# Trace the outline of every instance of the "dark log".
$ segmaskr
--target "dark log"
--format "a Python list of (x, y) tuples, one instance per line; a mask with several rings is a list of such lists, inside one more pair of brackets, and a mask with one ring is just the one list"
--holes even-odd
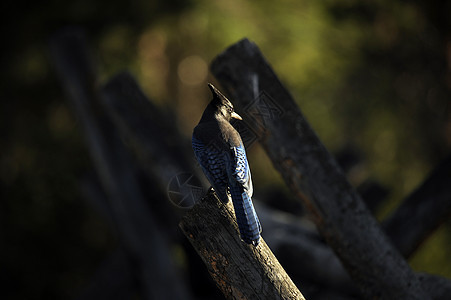
[(116, 300), (131, 299), (138, 291), (138, 285), (133, 275), (133, 269), (129, 261), (129, 257), (123, 249), (119, 248), (110, 255), (101, 265), (92, 279), (89, 285), (88, 285), (77, 299), (82, 300), (96, 300), (101, 299)]
[[(168, 197), (168, 185), (174, 177), (182, 173), (189, 174), (195, 174), (193, 165), (194, 159), (188, 157), (187, 145), (191, 148), (189, 143), (183, 143), (184, 139), (180, 135), (175, 125), (174, 118), (160, 108), (155, 106), (144, 94), (135, 79), (128, 72), (123, 72), (116, 75), (102, 87), (103, 96), (101, 100), (106, 113), (113, 120), (118, 135), (125, 145), (128, 151), (136, 160), (140, 170), (140, 183), (142, 190), (148, 194), (147, 201), (156, 219), (165, 232), (167, 237), (180, 239), (184, 237), (179, 232), (177, 225), (180, 219), (179, 210), (175, 209)], [(191, 199), (192, 206), (195, 199)], [(201, 181), (197, 181), (201, 186)]]
[[(176, 125), (176, 118), (161, 108), (154, 105), (144, 94), (136, 81), (130, 74), (123, 72), (113, 77), (103, 88), (105, 97), (103, 101), (107, 111), (117, 126), (122, 139), (137, 159), (146, 176), (152, 179), (158, 189), (165, 192), (164, 202), (152, 203), (159, 214), (165, 218), (162, 222), (169, 228), (176, 229), (180, 214), (183, 210), (173, 208), (189, 208), (204, 195), (209, 186), (201, 172), (200, 168), (195, 168), (195, 160), (192, 150), (190, 141), (181, 135)], [(180, 179), (183, 183), (186, 178), (192, 178), (186, 183), (185, 188), (176, 188), (176, 192), (181, 196), (173, 197), (173, 183)], [(168, 222), (176, 217), (176, 222)]]
[(385, 231), (392, 241), (392, 242), (405, 257), (409, 257), (429, 235), (449, 218), (451, 214), (451, 155), (437, 167), (424, 182), (409, 196), (402, 203), (382, 224)]
[(109, 197), (112, 214), (123, 242), (124, 247), (136, 267), (140, 270), (139, 279), (143, 293), (144, 299), (188, 299), (190, 295), (184, 283), (179, 277), (170, 255), (171, 251), (166, 239), (159, 230), (140, 190), (135, 175), (135, 171), (132, 167), (132, 160), (119, 138), (114, 125), (105, 113), (100, 100), (102, 96), (99, 89), (98, 80), (89, 53), (84, 35), (77, 29), (63, 31), (54, 37), (51, 43), (51, 54), (57, 70), (61, 78), (75, 112), (83, 128), (89, 150), (95, 167), (103, 187)]
[(279, 171), (297, 199), (308, 208), (321, 234), (337, 254), (353, 279), (359, 286), (366, 298), (375, 299), (430, 299), (423, 291), (419, 281), (404, 259), (391, 244), (374, 218), (348, 182), (335, 161), (325, 148), (307, 122), (289, 92), (285, 89), (256, 45), (245, 39), (230, 47), (213, 61), (211, 69), (213, 73), (237, 107), (239, 112), (247, 121), (248, 126), (256, 132), (263, 147), (272, 161), (275, 168)]
[[(124, 247), (119, 245), (98, 267), (95, 273), (90, 280), (89, 284), (84, 287), (77, 299), (81, 300), (102, 299), (128, 299), (138, 292), (139, 288), (138, 283), (134, 275), (137, 268), (133, 268), (130, 257)], [(115, 228), (114, 218), (113, 213), (109, 204), (109, 200), (102, 187), (100, 182), (95, 174), (89, 174), (82, 179), (81, 186), (81, 193), (90, 206), (94, 208), (107, 222), (111, 228)]]
[(428, 274), (424, 273), (418, 273), (418, 277), (423, 286), (425, 291), (430, 295), (432, 300), (449, 300), (451, 293), (451, 280), (447, 278), (441, 276)]
[(209, 272), (219, 288), (227, 299), (305, 299), (301, 293), (286, 273), (262, 238), (258, 247), (246, 244), (240, 239), (231, 201), (224, 205), (213, 192), (209, 192), (206, 197), (196, 204), (192, 210), (185, 215), (180, 223), (180, 227), (206, 265)]
[(155, 174), (156, 179), (163, 185), (163, 189), (166, 190), (168, 182), (177, 174), (181, 172), (194, 172), (194, 160), (192, 153), (191, 145), (179, 132), (176, 126), (175, 117), (161, 108), (156, 107), (144, 94), (136, 81), (129, 73), (123, 72), (115, 76), (104, 86), (103, 90), (105, 95), (104, 100), (105, 106), (118, 128), (122, 138), (135, 154), (142, 164), (150, 173)]
[[(316, 230), (312, 230), (311, 225), (305, 220), (300, 219), (284, 212), (277, 212), (257, 202), (256, 208), (261, 222), (265, 225), (264, 235), (266, 236), (266, 241), (271, 248), (276, 253), (279, 260), (294, 281), (298, 278), (302, 280), (308, 280), (311, 285), (321, 286), (322, 290), (326, 290), (330, 293), (340, 293), (354, 297), (359, 295), (355, 288), (354, 284), (338, 258), (332, 250), (320, 240)], [(431, 299), (438, 300), (449, 298), (451, 287), (451, 280), (440, 276), (423, 273), (417, 273), (415, 274), (421, 283), (425, 292), (429, 295)], [(303, 288), (303, 292), (308, 299), (308, 289)]]
[[(313, 224), (304, 218), (299, 218), (288, 213), (274, 210), (260, 202), (256, 202), (255, 206), (261, 223), (265, 225), (263, 234), (267, 243), (277, 256), (279, 260), (293, 279), (295, 278), (306, 279), (312, 284), (316, 284), (326, 290), (342, 292), (346, 294), (354, 294), (358, 295), (359, 293), (340, 261), (329, 247), (324, 242), (319, 235)], [(308, 298), (307, 292), (303, 291), (306, 297)]]

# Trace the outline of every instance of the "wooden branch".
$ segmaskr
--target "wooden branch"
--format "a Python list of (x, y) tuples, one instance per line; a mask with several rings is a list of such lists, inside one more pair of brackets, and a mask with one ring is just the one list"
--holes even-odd
[[(110, 199), (111, 210), (126, 250), (131, 259), (140, 270), (139, 278), (145, 299), (188, 299), (190, 295), (184, 283), (179, 277), (170, 255), (170, 249), (165, 238), (158, 229), (137, 183), (131, 159), (118, 137), (114, 124), (105, 113), (100, 100), (102, 96), (98, 88), (97, 76), (91, 62), (84, 35), (77, 29), (64, 31), (54, 37), (51, 44), (51, 53), (57, 70), (62, 79), (64, 87), (68, 94), (76, 114), (82, 125), (93, 162), (103, 187)], [(168, 282), (172, 288), (167, 288)]]
[[(156, 219), (169, 238), (183, 238), (179, 233), (177, 226), (180, 219), (179, 210), (175, 209), (168, 197), (168, 185), (173, 178), (182, 173), (196, 174), (193, 165), (194, 159), (188, 157), (187, 153), (192, 152), (190, 145), (182, 138), (175, 125), (174, 118), (160, 108), (156, 107), (144, 94), (135, 79), (128, 72), (123, 72), (116, 75), (101, 88), (103, 96), (101, 100), (106, 112), (116, 126), (118, 135), (125, 145), (127, 149), (136, 159), (142, 174), (147, 181), (143, 188), (149, 193), (148, 203), (154, 213)], [(147, 188), (150, 182), (151, 186)], [(185, 147), (185, 143), (189, 148)]]
[(102, 263), (88, 286), (77, 299), (80, 300), (95, 300), (102, 299), (115, 300), (132, 299), (133, 295), (135, 295), (137, 291), (137, 282), (133, 275), (132, 267), (129, 260), (129, 257), (122, 248), (118, 248)]
[(206, 265), (212, 277), (227, 299), (305, 299), (291, 280), (266, 244), (263, 239), (257, 247), (246, 244), (240, 239), (231, 201), (226, 205), (219, 201), (212, 191), (204, 199), (196, 204), (192, 210), (185, 215), (180, 223), (180, 227)]
[[(305, 223), (289, 214), (281, 212), (275, 212), (269, 208), (259, 203), (256, 207), (260, 220), (265, 226), (266, 241), (271, 248), (277, 255), (281, 263), (286, 266), (285, 269), (291, 276), (294, 281), (297, 278), (309, 280), (311, 283), (316, 284), (332, 292), (336, 291), (347, 294), (354, 297), (360, 294), (354, 288), (354, 284), (336, 255), (326, 244), (320, 242), (317, 232), (313, 232)], [(418, 279), (421, 283), (425, 292), (433, 299), (437, 300), (442, 299), (447, 299), (451, 293), (451, 280), (443, 277), (424, 273), (415, 273)], [(306, 298), (308, 295), (305, 290)]]
[[(343, 266), (331, 249), (322, 241), (315, 228), (311, 228), (312, 225), (303, 220), (288, 213), (274, 210), (258, 201), (256, 207), (261, 223), (265, 225), (264, 235), (267, 243), (276, 254), (279, 260), (294, 280), (294, 277), (306, 279), (313, 284), (320, 286), (324, 289), (339, 291), (351, 295), (351, 294), (358, 295), (359, 293)], [(304, 292), (306, 297), (308, 298), (308, 294)]]
[(417, 275), (420, 281), (424, 287), (424, 290), (430, 295), (431, 299), (436, 300), (449, 300), (449, 296), (451, 295), (451, 281), (447, 278), (440, 276), (423, 273), (418, 273)]
[[(138, 268), (132, 264), (130, 256), (121, 244), (116, 250), (111, 254), (98, 266), (96, 271), (90, 280), (89, 284), (84, 287), (77, 299), (81, 300), (102, 299), (128, 299), (138, 292), (138, 286), (135, 274)], [(114, 215), (110, 206), (108, 197), (103, 190), (98, 178), (95, 174), (90, 174), (82, 179), (81, 186), (81, 193), (90, 206), (94, 208), (109, 224), (111, 228), (115, 228), (114, 219)]]
[(131, 148), (144, 167), (150, 173), (154, 174), (155, 179), (159, 181), (165, 191), (168, 183), (177, 173), (186, 172), (194, 173), (194, 160), (192, 156), (188, 157), (188, 153), (193, 153), (189, 142), (181, 136), (176, 126), (175, 117), (155, 106), (144, 94), (136, 81), (129, 73), (123, 72), (115, 76), (104, 86), (103, 91), (105, 95), (103, 99), (105, 106), (118, 128), (121, 136)]
[(424, 182), (421, 186), (416, 189), (382, 224), (385, 231), (391, 239), (393, 243), (405, 257), (409, 257), (428, 236), (445, 221), (451, 216), (451, 155), (438, 166)]
[[(357, 193), (352, 188), (331, 156), (313, 131), (289, 93), (282, 85), (264, 58), (256, 45), (245, 39), (227, 49), (214, 60), (211, 69), (240, 111), (248, 121), (248, 125), (255, 130), (263, 147), (272, 161), (276, 169), (280, 172), (295, 196), (309, 209), (320, 232), (337, 254), (354, 280), (360, 287), (365, 297), (373, 299), (426, 299), (430, 298), (423, 292), (419, 281), (406, 262), (392, 245), (382, 231), (378, 223), (367, 209)], [(280, 112), (275, 114), (267, 112)]]

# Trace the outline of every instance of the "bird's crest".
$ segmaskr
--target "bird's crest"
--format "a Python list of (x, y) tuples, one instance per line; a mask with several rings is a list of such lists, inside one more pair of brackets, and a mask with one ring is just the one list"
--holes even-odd
[(207, 120), (211, 120), (214, 116), (214, 114), (221, 114), (228, 122), (232, 117), (239, 120), (243, 120), (234, 110), (232, 103), (216, 88), (215, 88), (213, 84), (209, 83), (208, 82), (208, 86), (212, 92), (213, 98), (204, 113), (201, 119), (201, 122), (206, 122)]
[(233, 106), (229, 99), (218, 90), (213, 84), (209, 83), (208, 82), (208, 87), (209, 87), (212, 93), (213, 97), (213, 101), (217, 101), (218, 103), (216, 104), (221, 104), (226, 106), (233, 107)]

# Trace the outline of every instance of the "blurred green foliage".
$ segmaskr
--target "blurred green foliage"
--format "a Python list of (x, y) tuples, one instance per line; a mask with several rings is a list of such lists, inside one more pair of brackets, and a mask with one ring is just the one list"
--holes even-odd
[[(83, 139), (50, 63), (47, 42), (52, 33), (67, 25), (82, 25), (89, 37), (102, 81), (122, 69), (131, 70), (153, 101), (176, 112), (181, 131), (189, 136), (208, 100), (205, 82), (214, 80), (208, 72), (208, 63), (229, 45), (244, 37), (255, 41), (297, 101), (303, 112), (330, 151), (334, 153), (348, 147), (355, 149), (364, 158), (349, 176), (352, 183), (358, 185), (370, 177), (389, 189), (390, 195), (378, 215), (382, 218), (422, 181), (430, 170), (449, 152), (451, 144), (451, 68), (450, 19), (447, 15), (451, 10), (450, 1), (337, 1), (177, 1), (85, 1), (67, 2), (51, 1), (31, 3), (4, 1), (0, 5), (5, 16), (1, 21), (3, 43), (1, 52), (0, 163), (1, 280), (10, 284), (0, 295), (11, 299), (66, 298), (76, 295), (108, 252), (115, 247), (116, 240), (106, 221), (83, 200), (80, 191), (80, 179), (92, 169)], [(411, 262), (415, 269), (451, 277), (449, 258), (451, 246), (451, 230), (449, 221), (416, 253)], [(260, 186), (282, 186), (282, 181), (260, 147), (256, 145), (249, 150), (257, 194)]]

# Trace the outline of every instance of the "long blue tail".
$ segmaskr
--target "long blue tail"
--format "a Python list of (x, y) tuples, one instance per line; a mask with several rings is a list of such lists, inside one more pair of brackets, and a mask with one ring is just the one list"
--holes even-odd
[(249, 244), (258, 245), (260, 239), (261, 227), (260, 223), (253, 205), (251, 199), (242, 186), (237, 185), (230, 187), (230, 191), (238, 225), (241, 237), (243, 241)]

